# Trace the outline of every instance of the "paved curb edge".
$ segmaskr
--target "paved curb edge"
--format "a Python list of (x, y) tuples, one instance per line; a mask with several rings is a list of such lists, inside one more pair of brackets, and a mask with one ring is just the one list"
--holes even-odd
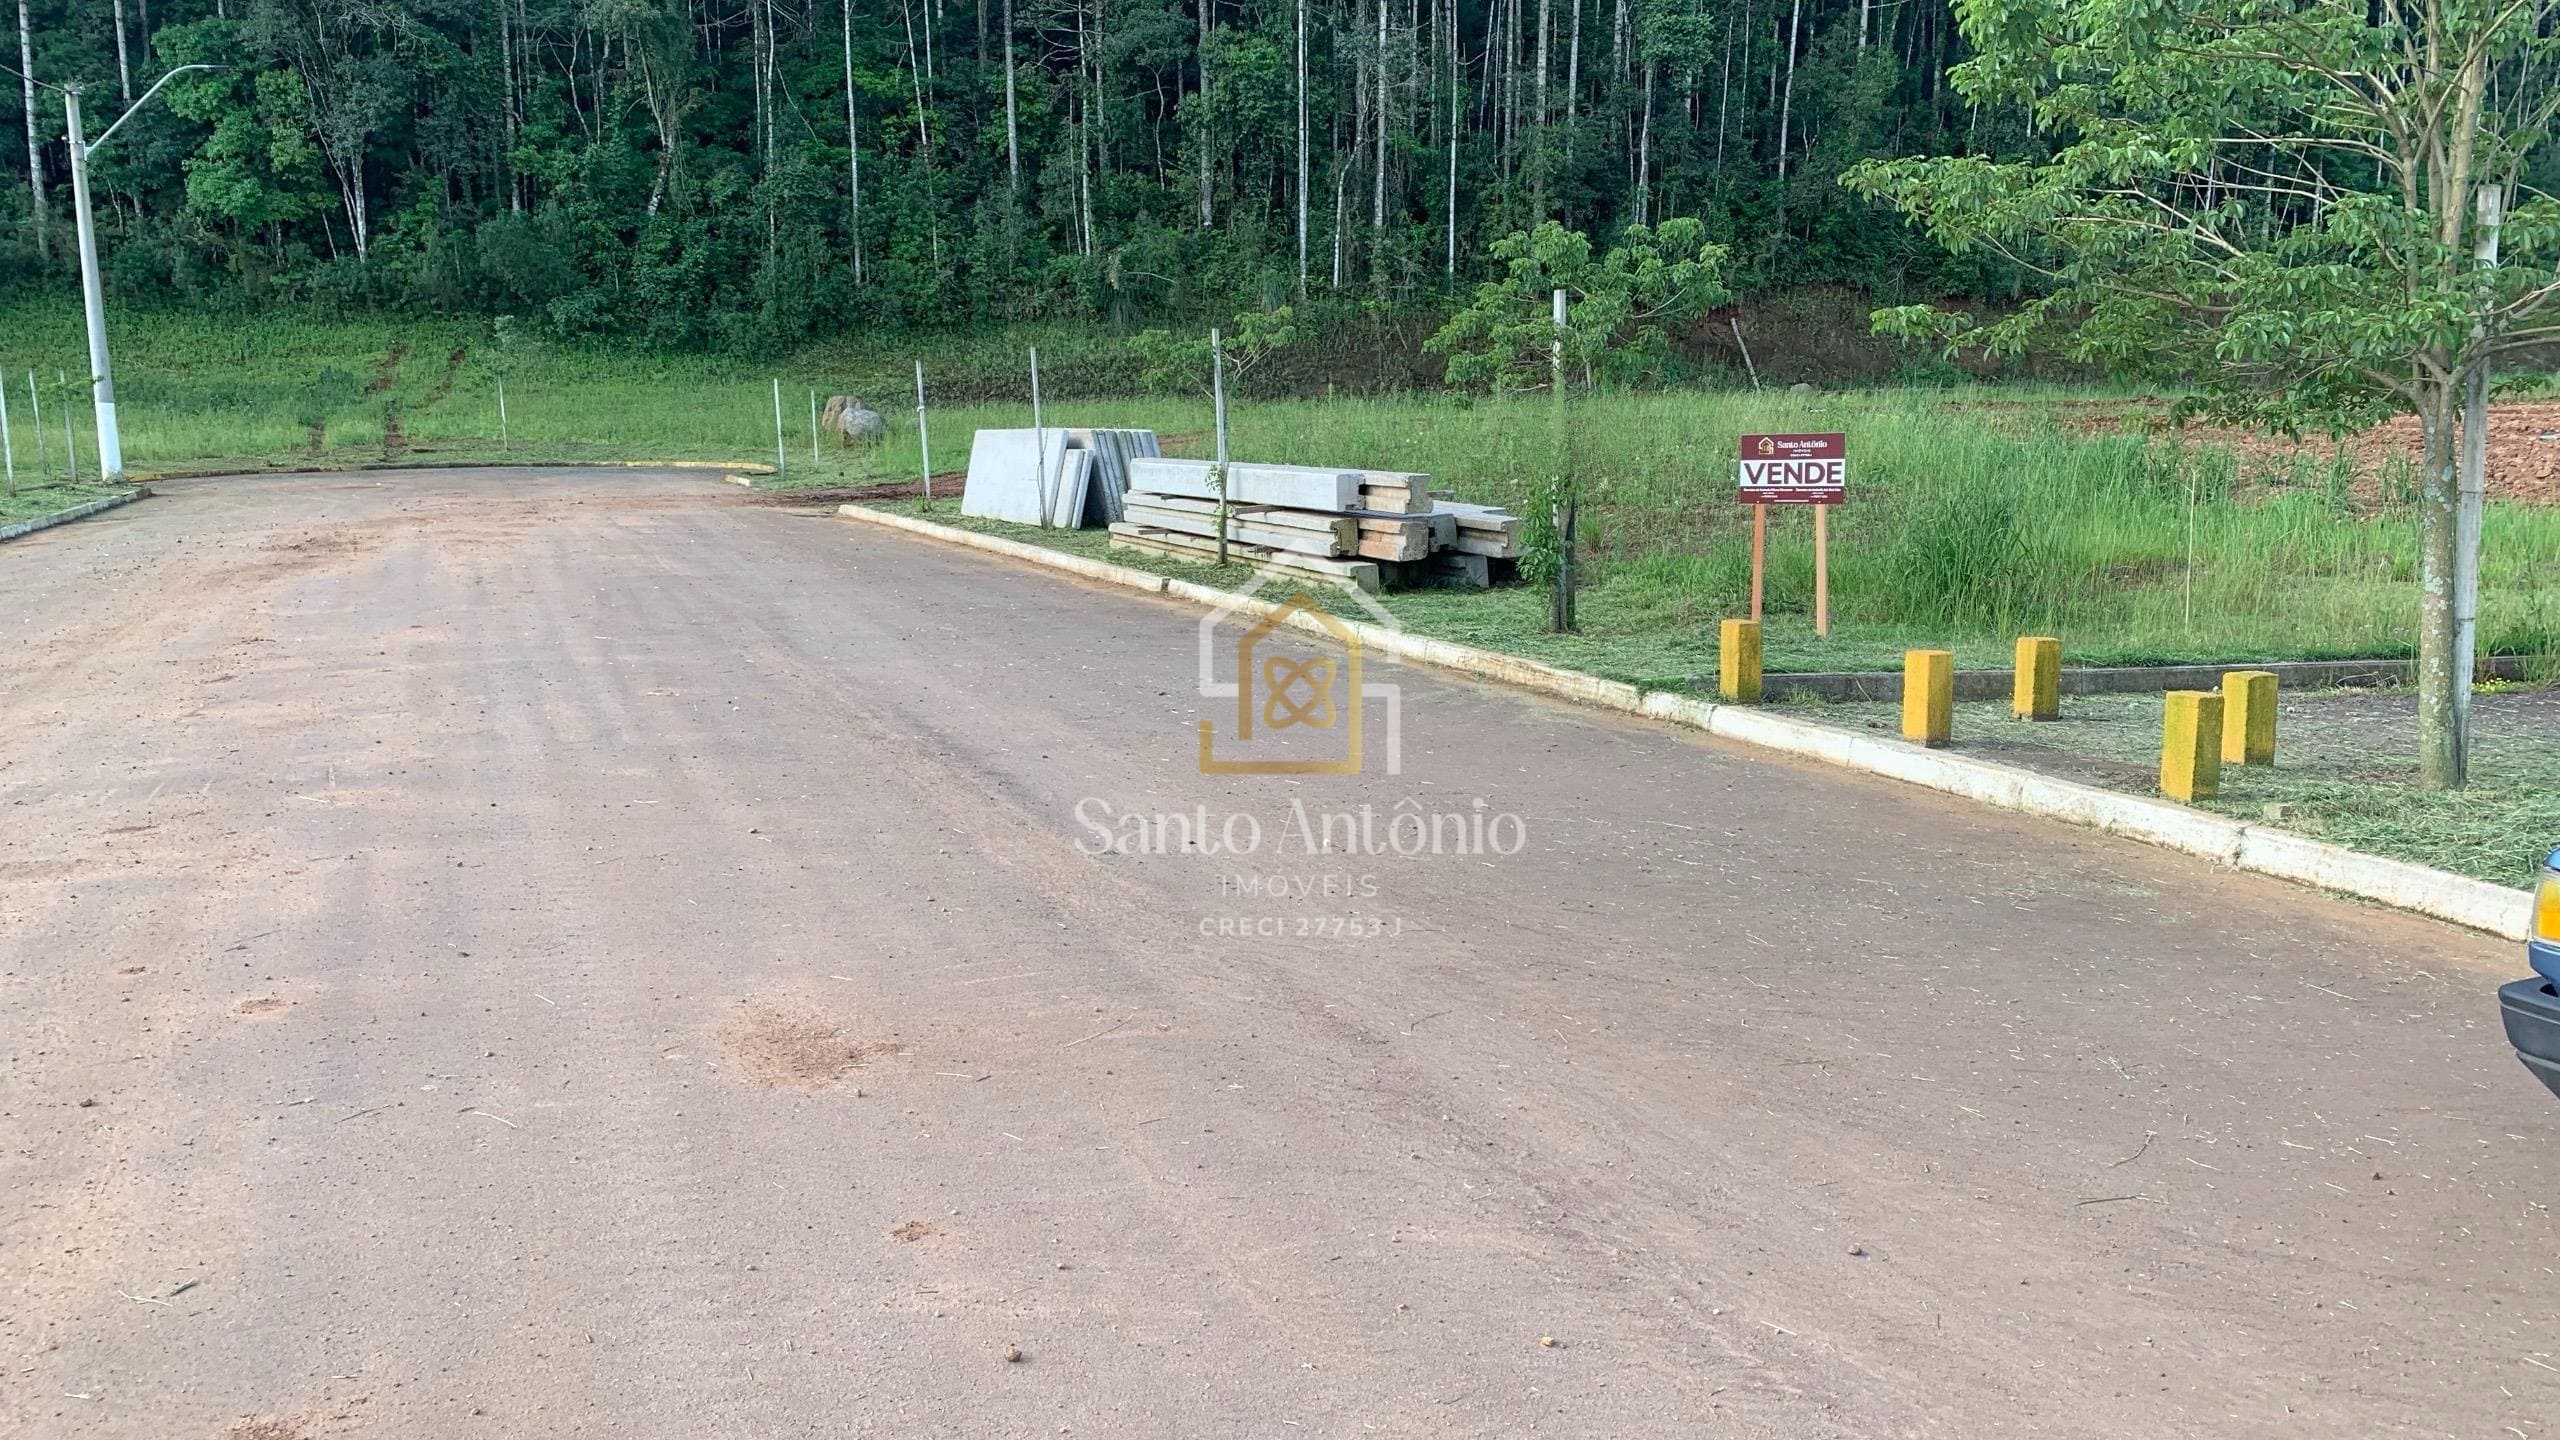
[(0, 526), (0, 542), (5, 542), (57, 526), (73, 522), (144, 498), (154, 493), (149, 485), (140, 485), (122, 493), (103, 497), (50, 514)]
[[(1746, 706), (1720, 705), (1675, 692), (1653, 691), (1496, 652), (1354, 622), (1363, 644), (1381, 653), (1594, 706), (1698, 729), (1723, 738), (1967, 798), (1993, 807), (2053, 819), (2212, 860), (2227, 867), (2311, 885), (2519, 941), (2528, 937), (2532, 896), (2527, 892), (2145, 797), (2128, 795), (2015, 767), (1892, 741)], [(1203, 585), (847, 503), (839, 515), (1133, 589), (1201, 604), (1233, 605), (1238, 597)], [(1244, 607), (1267, 613), (1270, 602), (1248, 601)]]
[(777, 473), (774, 466), (760, 462), (684, 460), (454, 460), (441, 457), (390, 461), (362, 461), (346, 463), (153, 471), (147, 476), (150, 482), (207, 479), (257, 478), (278, 476), (427, 470), (631, 468), (728, 471), (734, 474), (769, 475)]

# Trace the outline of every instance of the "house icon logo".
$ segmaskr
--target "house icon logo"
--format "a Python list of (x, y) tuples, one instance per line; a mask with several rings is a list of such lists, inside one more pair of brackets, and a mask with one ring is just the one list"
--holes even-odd
[(1773, 436), (1761, 435), (1758, 440), (1756, 447), (1756, 453), (1765, 457), (1774, 457), (1778, 452)]
[[(1368, 680), (1363, 668), (1380, 658), (1369, 654), (1361, 632), (1366, 628), (1399, 629), (1394, 617), (1359, 589), (1265, 571), (1200, 622), (1200, 692), (1204, 698), (1233, 700), (1232, 734), (1222, 740), (1217, 720), (1198, 723), (1198, 767), (1201, 774), (1359, 775), (1369, 755), (1365, 746), (1366, 711), (1372, 702), (1384, 705), (1386, 774), (1400, 774), (1400, 691)], [(1360, 622), (1346, 622), (1311, 595), (1310, 588), (1338, 593), (1337, 605), (1367, 611)], [(1232, 653), (1232, 680), (1219, 679), (1220, 659)], [(1274, 605), (1262, 596), (1264, 589), (1287, 597)]]

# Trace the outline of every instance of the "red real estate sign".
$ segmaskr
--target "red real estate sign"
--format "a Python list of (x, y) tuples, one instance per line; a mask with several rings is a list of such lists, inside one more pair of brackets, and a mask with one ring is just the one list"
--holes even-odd
[(1835, 505), (1845, 502), (1845, 434), (1750, 434), (1740, 437), (1739, 498), (1745, 504), (1792, 504)]

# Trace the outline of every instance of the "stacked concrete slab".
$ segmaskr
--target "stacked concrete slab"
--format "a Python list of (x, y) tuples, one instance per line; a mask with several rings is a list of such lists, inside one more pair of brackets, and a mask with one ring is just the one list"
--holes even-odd
[(1097, 528), (1121, 520), (1130, 463), (1159, 453), (1154, 431), (1136, 429), (1048, 428), (976, 431), (961, 505), (963, 515), (1055, 528)]
[(1091, 456), (1082, 522), (1083, 528), (1099, 528), (1124, 520), (1123, 505), (1129, 486), (1129, 465), (1138, 460), (1160, 455), (1156, 433), (1150, 429), (1088, 428), (1066, 430), (1069, 449), (1087, 451)]
[(1441, 579), (1486, 586), (1511, 574), (1517, 554), (1519, 521), (1493, 507), (1463, 506), (1430, 495), (1427, 474), (1248, 463), (1228, 465), (1221, 498), (1218, 467), (1211, 461), (1156, 458), (1131, 461), (1123, 520), (1111, 526), (1113, 546), (1189, 558), (1214, 559), (1218, 548), (1220, 500), (1224, 499), (1229, 559), (1347, 580), (1369, 589)]

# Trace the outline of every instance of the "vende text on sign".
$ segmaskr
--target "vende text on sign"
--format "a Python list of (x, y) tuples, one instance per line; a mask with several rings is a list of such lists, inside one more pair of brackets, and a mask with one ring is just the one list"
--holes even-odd
[(1845, 502), (1845, 434), (1818, 434), (1757, 434), (1741, 436), (1739, 463), (1739, 499), (1746, 504), (1794, 504), (1835, 505)]

